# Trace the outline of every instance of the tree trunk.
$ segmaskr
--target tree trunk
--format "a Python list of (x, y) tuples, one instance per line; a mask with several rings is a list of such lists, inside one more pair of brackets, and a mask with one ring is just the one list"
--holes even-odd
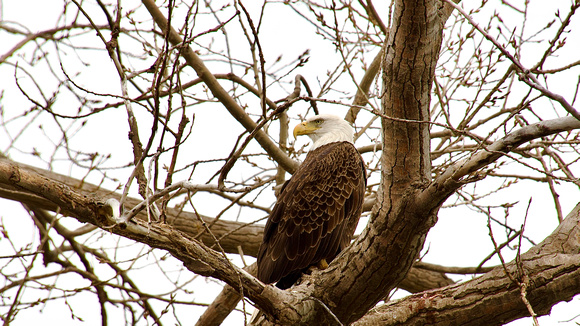
[(339, 262), (323, 272), (325, 276), (315, 279), (316, 288), (312, 294), (327, 303), (343, 323), (351, 323), (362, 316), (401, 282), (416, 259), (422, 247), (427, 232), (435, 222), (438, 204), (427, 211), (414, 210), (412, 198), (430, 182), (429, 129), (429, 117), (430, 91), (442, 37), (442, 24), (437, 10), (439, 1), (395, 1), (392, 27), (387, 41), (383, 77), (382, 119), (383, 129), (382, 176), (382, 193), (366, 230), (347, 251), (337, 258)]

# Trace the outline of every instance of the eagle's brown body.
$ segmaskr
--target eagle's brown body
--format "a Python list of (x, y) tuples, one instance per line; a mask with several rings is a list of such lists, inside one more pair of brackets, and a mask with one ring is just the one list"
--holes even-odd
[(265, 226), (263, 242), (260, 248), (257, 260), (258, 268), (258, 278), (265, 283), (278, 282), (279, 288), (289, 288), (300, 276), (302, 271), (324, 259), (329, 262), (337, 256), (350, 242), (361, 214), (366, 182), (366, 175), (362, 158), (352, 143), (347, 141), (327, 143), (310, 152), (302, 164), (282, 189), (277, 202)]

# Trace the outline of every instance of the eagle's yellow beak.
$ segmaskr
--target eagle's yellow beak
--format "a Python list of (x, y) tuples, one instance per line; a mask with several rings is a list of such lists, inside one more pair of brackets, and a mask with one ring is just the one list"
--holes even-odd
[(305, 121), (297, 125), (296, 126), (293, 131), (294, 138), (295, 138), (299, 135), (308, 135), (321, 128), (314, 124), (315, 123)]

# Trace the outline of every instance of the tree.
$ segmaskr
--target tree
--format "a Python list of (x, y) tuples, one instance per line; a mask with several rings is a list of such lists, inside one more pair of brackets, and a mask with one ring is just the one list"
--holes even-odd
[[(548, 314), (553, 306), (580, 293), (580, 214), (577, 179), (579, 114), (575, 108), (580, 64), (573, 41), (578, 32), (576, 16), (580, 2), (541, 4), (484, 1), (478, 5), (439, 1), (397, 0), (391, 3), (351, 2), (175, 2), (104, 3), (71, 1), (37, 10), (54, 19), (53, 26), (38, 28), (39, 19), (25, 15), (0, 25), (4, 42), (0, 64), (3, 79), (0, 196), (25, 208), (2, 212), (2, 318), (6, 324), (24, 319), (28, 309), (67, 309), (70, 320), (84, 320), (96, 314), (104, 325), (119, 317), (127, 323), (190, 323), (191, 310), (202, 310), (198, 325), (219, 324), (241, 300), (235, 324), (249, 323), (252, 304), (265, 315), (258, 323), (389, 325), (491, 325)], [(261, 240), (262, 224), (275, 200), (272, 189), (294, 171), (307, 146), (288, 138), (289, 125), (319, 110), (341, 114), (356, 127), (358, 148), (366, 162), (369, 178), (365, 207), (358, 237), (324, 270), (314, 270), (288, 292), (257, 282), (251, 262)], [(464, 255), (451, 258), (433, 255), (437, 222), (451, 217), (475, 223), (474, 233), (454, 229), (474, 239), (454, 246), (469, 248)], [(13, 3), (5, 5), (5, 12), (30, 11)], [(395, 300), (391, 296), (397, 287), (412, 293)], [(34, 230), (34, 237), (20, 235), (21, 229)], [(91, 314), (82, 309), (87, 305), (100, 308)], [(445, 260), (464, 267), (445, 267)], [(446, 275), (466, 275), (454, 281)], [(482, 243), (474, 234), (487, 236)]]

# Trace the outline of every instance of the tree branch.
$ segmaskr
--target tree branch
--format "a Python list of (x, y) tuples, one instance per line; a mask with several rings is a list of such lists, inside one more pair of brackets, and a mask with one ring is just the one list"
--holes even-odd
[[(109, 213), (104, 202), (104, 198), (120, 199), (121, 195), (85, 182), (49, 171), (14, 162), (5, 157), (0, 157), (0, 197), (14, 200), (37, 207), (77, 218), (79, 221), (91, 223), (105, 229), (157, 248), (165, 249), (157, 244), (169, 241), (162, 236), (156, 237), (154, 230), (162, 229), (164, 225), (148, 224), (146, 213), (142, 211), (138, 213), (134, 222), (126, 224), (129, 230), (116, 226), (111, 229), (113, 222), (102, 218)], [(203, 216), (203, 220), (208, 224), (213, 224), (212, 232), (218, 238), (223, 249), (229, 253), (238, 253), (241, 246), (244, 254), (253, 256), (257, 254), (262, 238), (263, 226), (229, 221), (215, 220), (209, 217)], [(401, 283), (400, 287), (411, 292), (421, 291), (453, 283), (444, 274), (422, 270), (412, 270), (406, 279)], [(198, 234), (202, 227), (197, 217), (193, 213), (167, 208), (168, 224), (190, 236)], [(56, 203), (48, 198), (55, 198), (64, 189), (79, 199), (66, 205)], [(84, 207), (97, 207), (96, 213), (78, 217), (76, 209)], [(205, 232), (200, 236), (200, 240), (208, 246), (213, 246), (215, 242), (213, 237)], [(135, 207), (142, 201), (128, 197), (125, 204)], [(21, 179), (26, 175), (26, 185), (21, 184), (17, 180)], [(59, 204), (63, 207), (76, 207), (73, 209), (60, 209)], [(56, 194), (47, 195), (50, 191)]]
[[(57, 211), (66, 216), (78, 217), (64, 210), (54, 202), (39, 194), (38, 190), (45, 187), (47, 191), (56, 192), (62, 188), (68, 188), (72, 192), (76, 192), (78, 197), (90, 196), (104, 201), (110, 198), (120, 200), (121, 195), (80, 180), (49, 171), (19, 163), (14, 162), (4, 157), (0, 157), (0, 197), (18, 201), (29, 205), (56, 212)], [(227, 253), (239, 253), (238, 245), (247, 254), (256, 256), (262, 238), (263, 226), (255, 224), (230, 221), (215, 220), (214, 218), (203, 216), (203, 220), (211, 227), (212, 232), (220, 240), (220, 244)], [(173, 208), (167, 208), (167, 223), (171, 225), (176, 229), (191, 235), (197, 235), (203, 227), (197, 216), (193, 213)], [(39, 180), (50, 180), (56, 185), (54, 189), (45, 186), (30, 190), (15, 187), (10, 180), (12, 174), (22, 174), (27, 174)], [(210, 247), (216, 244), (213, 239), (208, 233), (203, 232), (198, 239)], [(143, 201), (128, 196), (124, 204), (128, 207), (135, 207)], [(146, 211), (141, 211), (136, 215), (136, 219), (146, 222), (148, 221)], [(99, 225), (99, 224), (79, 218), (80, 221)]]
[(514, 131), (464, 160), (457, 162), (447, 168), (443, 174), (442, 174), (417, 196), (416, 202), (425, 209), (431, 209), (439, 205), (455, 191), (468, 181), (464, 181), (480, 169), (488, 165), (507, 153), (515, 149), (522, 144), (531, 140), (554, 134), (561, 132), (580, 128), (580, 121), (573, 117), (564, 117), (557, 119), (542, 121), (524, 127)]
[[(156, 5), (153, 0), (141, 0), (161, 30), (165, 33), (169, 28), (169, 41), (175, 46), (183, 46), (182, 51), (180, 53), (189, 65), (195, 70), (198, 75), (205, 83), (215, 97), (219, 100), (235, 119), (239, 121), (246, 129), (250, 133), (255, 130), (257, 125), (228, 93), (223, 88), (191, 47), (185, 44), (179, 35), (168, 23), (166, 18)], [(299, 164), (287, 156), (268, 136), (262, 129), (256, 132), (255, 138), (269, 155), (285, 169), (292, 174)]]
[(14, 189), (29, 192), (46, 199), (61, 208), (62, 213), (74, 217), (82, 222), (91, 223), (118, 235), (170, 252), (173, 256), (182, 261), (189, 270), (200, 275), (219, 279), (236, 288), (243, 287), (244, 295), (260, 306), (263, 311), (283, 323), (292, 323), (302, 319), (301, 314), (295, 310), (298, 308), (308, 312), (310, 307), (318, 305), (315, 300), (302, 294), (286, 292), (271, 286), (266, 286), (251, 275), (234, 265), (220, 253), (207, 247), (199, 242), (165, 224), (150, 224), (139, 219), (133, 220), (125, 224), (117, 224), (113, 218), (110, 209), (105, 202), (94, 196), (84, 195), (59, 182), (43, 177), (32, 171), (24, 169), (3, 158), (0, 162), (0, 184), (8, 185)]
[[(460, 325), (501, 325), (522, 317), (529, 316), (528, 309), (520, 299), (520, 288), (511, 280), (502, 267), (497, 267), (492, 271), (468, 282), (428, 291), (382, 305), (374, 309), (353, 325)], [(580, 205), (579, 203), (554, 232), (542, 242), (521, 256), (521, 262), (529, 281), (527, 291), (527, 297), (536, 312), (540, 315), (548, 314), (552, 306), (561, 301), (568, 301), (577, 294), (580, 287)], [(507, 271), (513, 275), (517, 275), (518, 264), (514, 261), (506, 265)]]

